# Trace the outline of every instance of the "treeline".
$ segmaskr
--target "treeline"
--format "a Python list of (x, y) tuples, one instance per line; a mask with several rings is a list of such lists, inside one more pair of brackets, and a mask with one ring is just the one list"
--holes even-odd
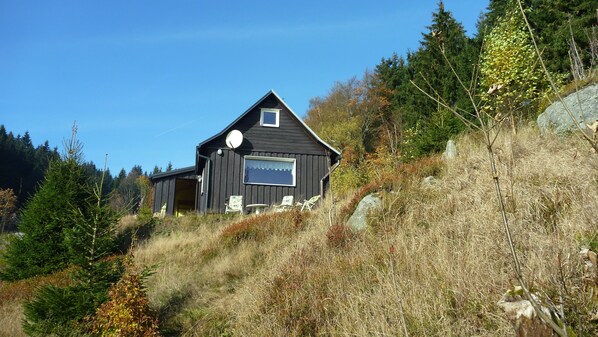
[[(373, 71), (366, 71), (363, 77), (335, 83), (327, 95), (311, 99), (305, 122), (327, 142), (342, 151), (344, 164), (337, 170), (335, 184), (340, 190), (365, 183), (380, 174), (391, 173), (399, 163), (443, 150), (448, 139), (466, 130), (466, 124), (472, 121), (473, 103), (463, 86), (473, 93), (476, 106), (487, 109), (486, 114), (499, 117), (508, 115), (513, 128), (517, 122), (535, 117), (547, 94), (548, 82), (540, 68), (538, 58), (517, 1), (491, 0), (487, 12), (479, 17), (475, 36), (468, 38), (463, 27), (444, 6), (441, 0), (426, 31), (422, 36), (419, 48), (405, 56), (393, 55), (380, 61)], [(595, 68), (598, 57), (598, 33), (595, 2), (575, 0), (523, 0), (523, 5), (540, 50), (549, 70), (560, 83), (583, 76)], [(454, 115), (449, 108), (462, 112), (465, 122)], [(488, 92), (493, 87), (492, 97)]]
[(56, 148), (51, 148), (46, 140), (43, 145), (35, 147), (32, 143), (30, 135), (27, 131), (23, 136), (19, 135), (15, 137), (12, 132), (7, 132), (4, 125), (0, 125), (0, 189), (11, 189), (17, 198), (18, 205), (22, 205), (28, 197), (32, 195), (36, 187), (43, 178), (44, 174), (47, 169), (50, 162), (59, 158), (59, 154)]
[[(0, 125), (0, 190), (11, 190), (14, 199), (15, 210), (22, 208), (26, 203), (36, 192), (39, 186), (43, 182), (45, 174), (51, 164), (60, 160), (60, 154), (56, 147), (51, 147), (47, 140), (41, 145), (33, 146), (29, 132), (16, 136), (11, 132), (6, 130), (5, 125)], [(148, 173), (143, 171), (141, 166), (135, 164), (128, 173), (124, 168), (114, 177), (108, 169), (104, 174), (103, 193), (109, 196), (109, 203), (113, 210), (126, 213), (136, 213), (142, 205), (149, 205), (151, 195), (150, 191), (151, 187)], [(103, 167), (98, 167), (92, 162), (82, 161), (81, 165), (92, 178), (99, 180), (103, 174)], [(153, 169), (152, 174), (158, 173), (163, 170), (157, 166)], [(171, 170), (173, 166), (169, 164), (166, 170)]]

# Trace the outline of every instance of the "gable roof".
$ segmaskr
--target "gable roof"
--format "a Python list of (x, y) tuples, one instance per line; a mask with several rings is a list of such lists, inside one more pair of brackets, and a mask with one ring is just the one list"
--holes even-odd
[(271, 90), (261, 98), (220, 132), (202, 142), (196, 147), (199, 152), (206, 144), (230, 131), (230, 130), (235, 124), (259, 105), (268, 97), (272, 95), (283, 105), (285, 109), (289, 111), (291, 116), (303, 126), (310, 136), (311, 135), (315, 141), (324, 147), (329, 150), (334, 154), (333, 159), (333, 163), (337, 162), (341, 157), (341, 153), (330, 145), (324, 141), (312, 130), (305, 123), (284, 101), (274, 90)]

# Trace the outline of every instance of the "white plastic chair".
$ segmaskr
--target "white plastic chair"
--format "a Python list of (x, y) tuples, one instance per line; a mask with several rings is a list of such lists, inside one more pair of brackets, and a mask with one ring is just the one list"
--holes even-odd
[(319, 195), (317, 195), (312, 197), (308, 200), (304, 200), (304, 201), (302, 204), (301, 211), (306, 210), (307, 210), (311, 211), (313, 207), (314, 207), (319, 200), (321, 196)]
[(228, 203), (225, 204), (225, 214), (239, 212), (239, 213), (243, 213), (243, 196), (237, 195), (233, 195), (229, 197)]
[(274, 211), (277, 212), (281, 212), (292, 209), (293, 207), (293, 205), (294, 197), (291, 195), (287, 196), (284, 196), (280, 205), (274, 205)]

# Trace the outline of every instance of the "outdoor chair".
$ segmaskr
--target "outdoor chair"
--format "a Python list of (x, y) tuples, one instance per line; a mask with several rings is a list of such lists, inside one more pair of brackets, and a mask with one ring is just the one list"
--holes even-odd
[(159, 212), (155, 212), (153, 215), (153, 217), (156, 217), (162, 219), (166, 216), (166, 211), (167, 205), (168, 204), (164, 203), (161, 208)]
[(301, 211), (306, 210), (307, 210), (311, 211), (312, 209), (316, 204), (319, 200), (321, 196), (319, 195), (317, 195), (312, 197), (308, 200), (304, 200), (304, 201), (302, 204)]
[(237, 195), (233, 195), (229, 197), (228, 203), (225, 203), (225, 214), (239, 212), (239, 213), (243, 213), (243, 196)]
[(293, 205), (294, 197), (291, 195), (287, 196), (284, 196), (280, 205), (274, 205), (273, 208), (275, 212), (281, 212), (289, 210), (293, 208)]

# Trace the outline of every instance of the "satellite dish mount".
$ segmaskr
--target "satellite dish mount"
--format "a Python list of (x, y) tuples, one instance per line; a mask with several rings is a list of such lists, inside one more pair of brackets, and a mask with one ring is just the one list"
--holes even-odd
[(228, 148), (233, 150), (233, 151), (241, 145), (243, 141), (243, 134), (238, 130), (233, 130), (228, 133), (226, 137), (226, 141), (225, 141)]

